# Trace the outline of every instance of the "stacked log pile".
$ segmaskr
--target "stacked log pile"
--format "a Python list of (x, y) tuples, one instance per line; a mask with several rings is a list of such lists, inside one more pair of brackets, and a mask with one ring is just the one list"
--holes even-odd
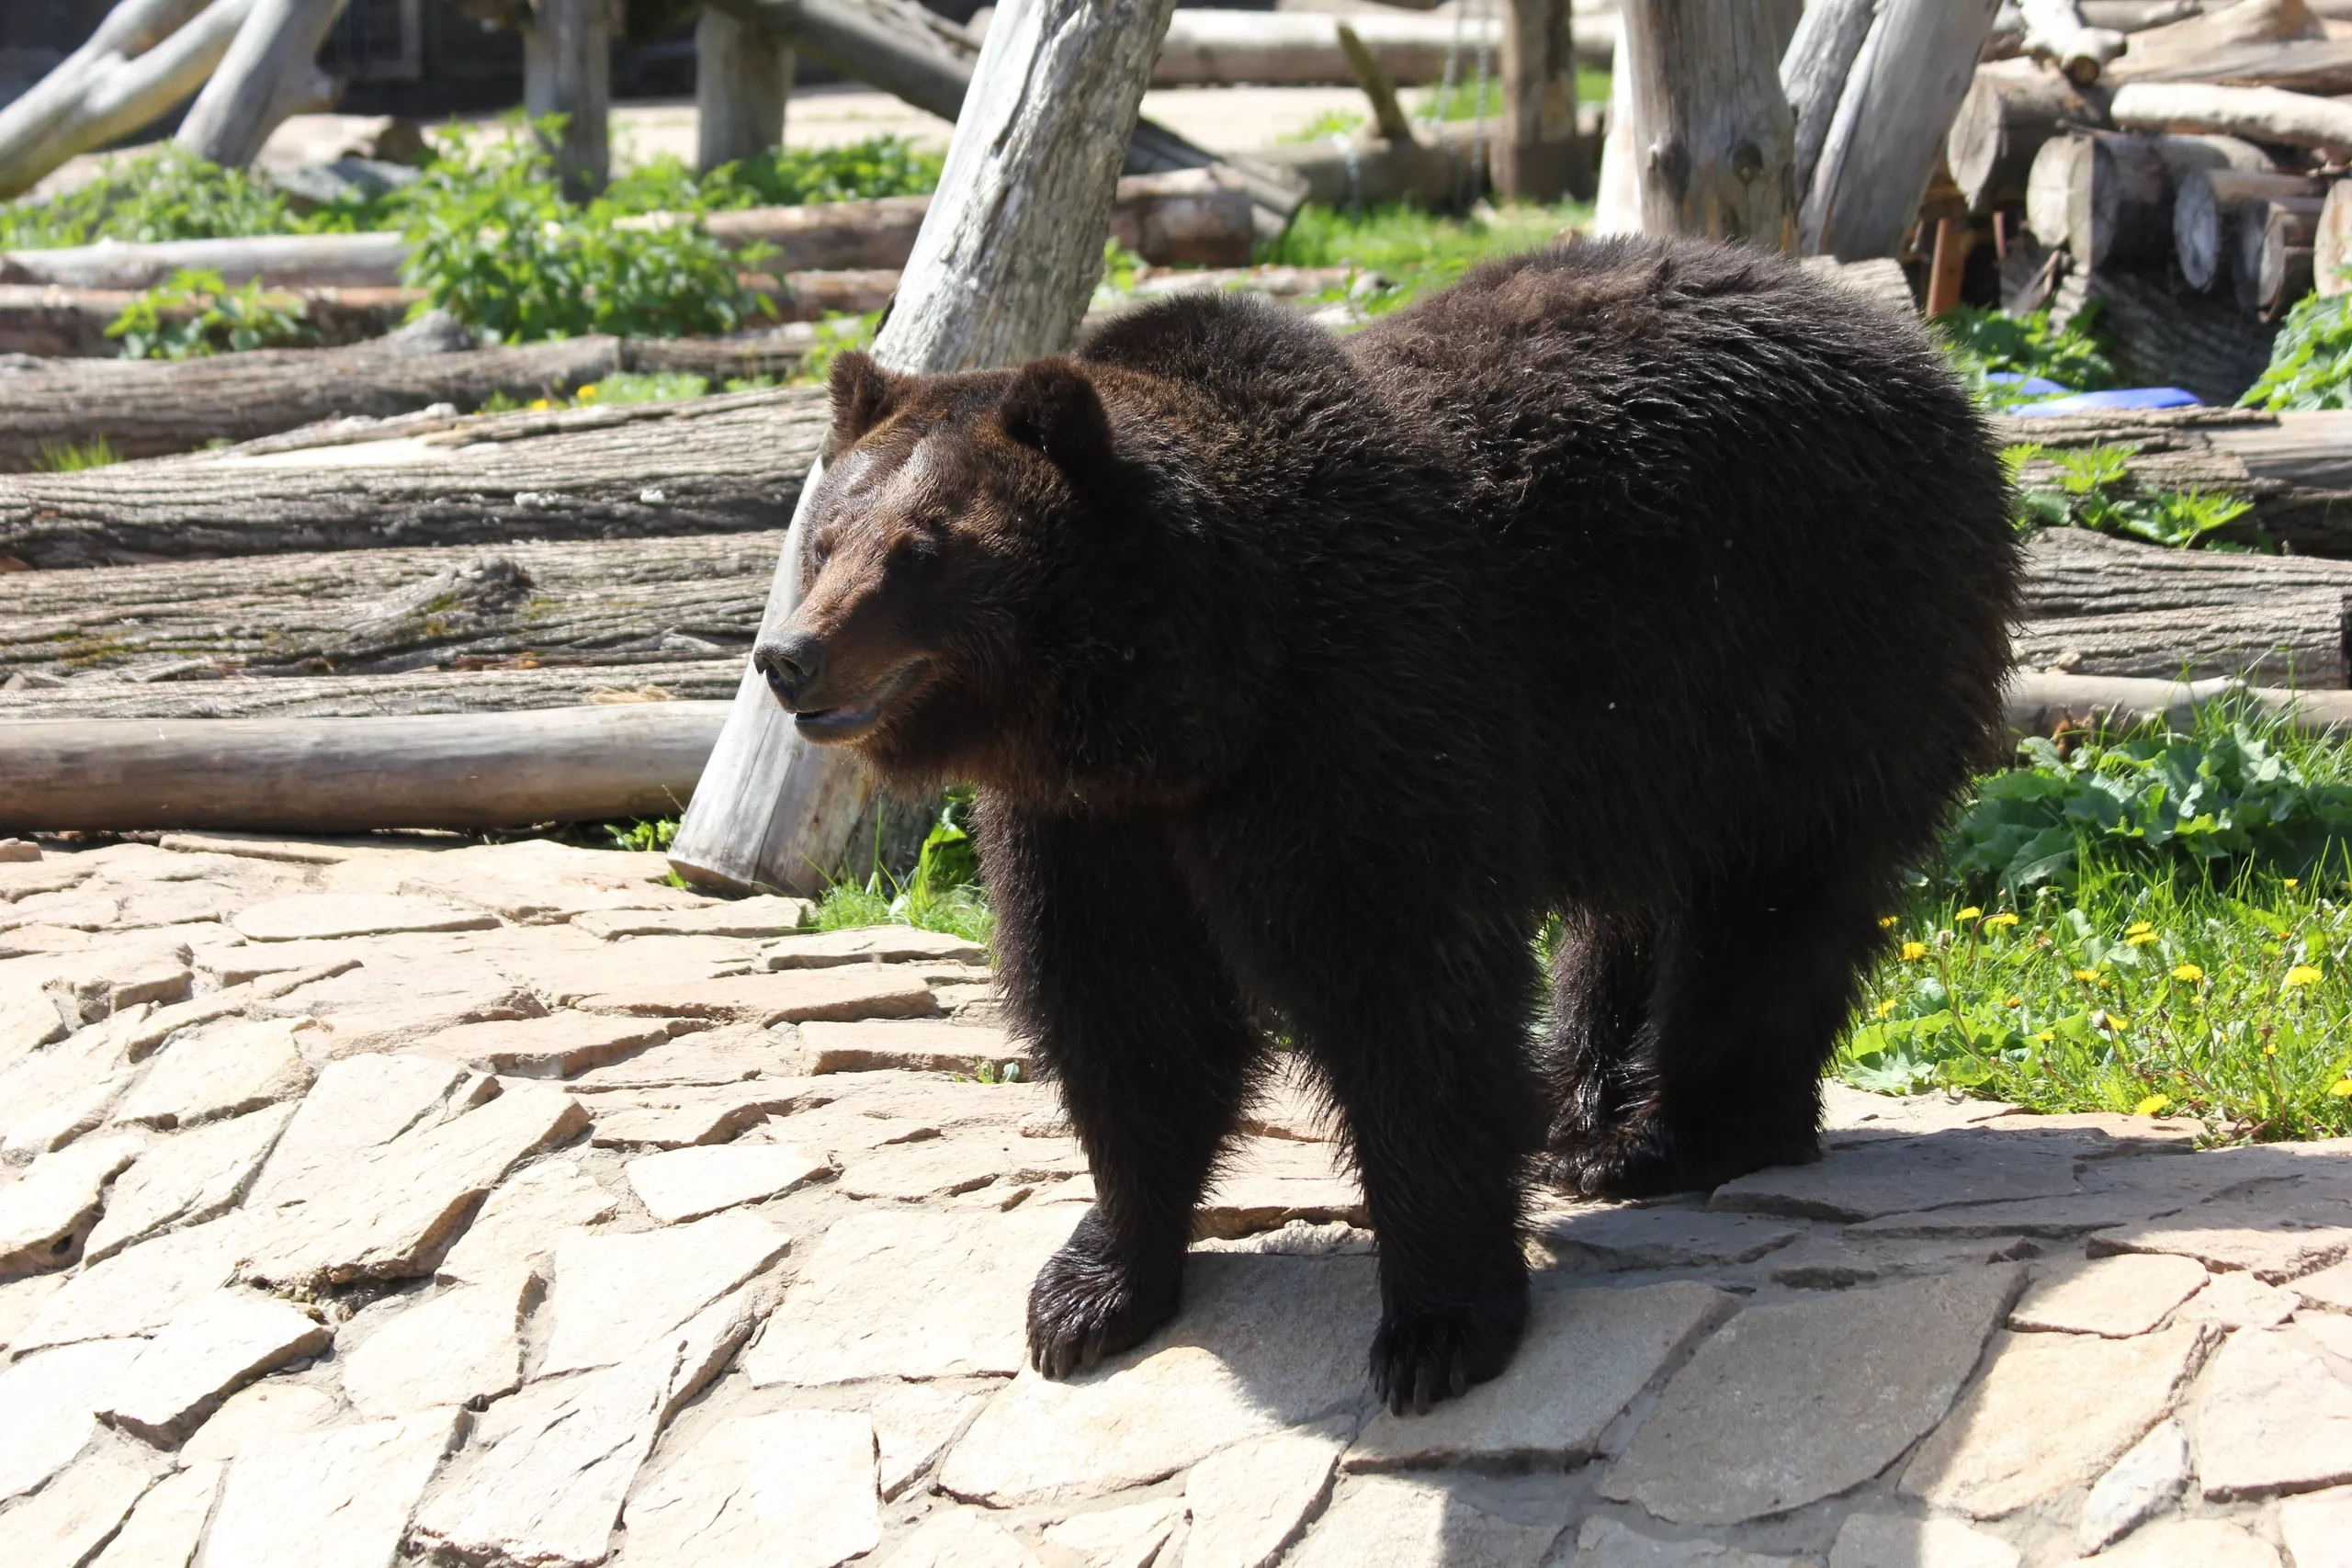
[(2347, 217), (2333, 231), (2323, 220), (2352, 152), (2352, 28), (2323, 20), (2303, 0), (2243, 0), (2114, 37), (2120, 47), (2103, 57), (2021, 56), (1981, 64), (1946, 143), (1950, 185), (1935, 215), (1961, 220), (1960, 246), (1984, 245), (1997, 254), (2004, 306), (2018, 313), (2049, 304), (2062, 320), (2099, 300), (2128, 381), (2182, 387), (2210, 402), (2233, 402), (2261, 372), (2277, 320), (2312, 288), (2343, 288), (2352, 190), (2336, 198)]

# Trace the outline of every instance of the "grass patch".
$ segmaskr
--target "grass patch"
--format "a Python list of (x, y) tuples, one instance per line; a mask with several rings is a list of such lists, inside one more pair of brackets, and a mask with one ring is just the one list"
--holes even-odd
[(54, 473), (75, 472), (111, 466), (122, 460), (105, 435), (101, 434), (85, 442), (44, 442), (31, 466), (34, 471)]
[(1564, 229), (1589, 220), (1589, 205), (1570, 202), (1551, 207), (1513, 205), (1494, 210), (1491, 216), (1442, 217), (1400, 203), (1354, 212), (1311, 203), (1302, 208), (1284, 234), (1258, 247), (1255, 259), (1263, 264), (1306, 266), (1350, 266), (1381, 275), (1392, 286), (1370, 303), (1374, 313), (1451, 284), (1481, 260), (1544, 247)]

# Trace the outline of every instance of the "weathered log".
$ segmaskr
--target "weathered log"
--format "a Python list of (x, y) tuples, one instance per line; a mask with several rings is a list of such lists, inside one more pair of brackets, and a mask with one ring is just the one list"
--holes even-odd
[(2026, 198), (2030, 173), (2042, 146), (2064, 130), (2090, 129), (2105, 124), (2105, 115), (2067, 75), (2031, 60), (2012, 60), (1978, 67), (1946, 140), (1946, 164), (1971, 212), (1981, 215)]
[(2242, 204), (2256, 197), (2316, 196), (2324, 188), (2320, 181), (2306, 176), (2268, 172), (2233, 169), (2193, 172), (2182, 178), (2176, 192), (2172, 218), (2174, 253), (2181, 275), (2195, 289), (2211, 290), (2228, 274), (2237, 241), (2233, 226)]
[(318, 70), (314, 58), (345, 0), (254, 0), (234, 39), (176, 130), (175, 141), (195, 156), (223, 166), (241, 168), (251, 163), (277, 125), (293, 114), (333, 106), (338, 88)]
[[(1791, 107), (1794, 124), (1792, 167), (1794, 187), (1801, 194), (1808, 190), (1837, 110), (1845, 83), (1869, 33), (1876, 0), (1822, 0), (1805, 10), (1782, 57), (1780, 73), (1783, 93)], [(1611, 134), (1617, 122), (1612, 109)]]
[(1503, 126), (1493, 153), (1494, 186), (1500, 194), (1518, 200), (1551, 203), (1568, 196), (1589, 200), (1594, 191), (1594, 153), (1579, 135), (1574, 22), (1569, 0), (1507, 0), (1499, 65)]
[[(1595, 207), (1589, 231), (1597, 236), (1641, 232), (1641, 190), (1638, 174), (1639, 150), (1634, 135), (1632, 73), (1613, 70), (1598, 176)], [(1621, 9), (1615, 19), (1618, 55), (1623, 55), (1623, 15)]]
[(2020, 668), (2090, 675), (2236, 677), (2307, 688), (2343, 689), (2347, 685), (2346, 611), (2352, 608), (2352, 561), (2166, 549), (2069, 527), (2038, 533), (2029, 546), (2019, 618), (2012, 641)]
[(1779, 49), (1764, 12), (1756, 6), (1690, 7), (1650, 0), (1631, 0), (1623, 8), (1626, 51), (1619, 68), (1633, 78), (1632, 111), (1644, 232), (1690, 234), (1745, 243), (1767, 251), (1790, 252), (1794, 244), (1793, 120), (1778, 79)]
[(2015, 734), (2053, 736), (2063, 732), (2106, 728), (2112, 732), (2159, 722), (2178, 734), (2193, 729), (2199, 708), (2220, 705), (2302, 734), (2339, 740), (2352, 732), (2352, 699), (2335, 690), (2312, 692), (2247, 685), (2240, 680), (2220, 677), (2194, 682), (2019, 671), (2006, 683), (2005, 705), (2009, 728)]
[(255, 236), (141, 243), (109, 241), (87, 245), (0, 252), (0, 284), (36, 285), (85, 289), (140, 290), (163, 284), (180, 269), (217, 272), (231, 288), (257, 278), (273, 287), (396, 287), (408, 245), (396, 231), (337, 234)]
[(1848, 78), (1809, 188), (1803, 195), (1799, 223), (1802, 250), (1850, 261), (1895, 254), (1911, 228), (1938, 163), (1954, 112), (1967, 91), (1996, 10), (1996, 0), (1883, 0)]
[(2075, 0), (2016, 0), (2025, 26), (2021, 48), (2030, 57), (2053, 64), (2067, 77), (2083, 85), (2096, 82), (2109, 63), (2124, 51), (2127, 40), (2119, 29), (2087, 25)]
[[(1172, 0), (1012, 0), (998, 11), (973, 71), (934, 198), (906, 270), (899, 299), (876, 343), (875, 358), (897, 372), (930, 374), (1010, 364), (1069, 346), (1098, 277), (1111, 200)], [(855, 758), (803, 741), (757, 671), (748, 667), (709, 769), (711, 787), (696, 794), (671, 856), (689, 880), (812, 889), (834, 869), (872, 792)], [(780, 624), (797, 604), (800, 536), (810, 488), (803, 491), (766, 608), (765, 624)]]
[(2171, 192), (2165, 163), (2148, 139), (2113, 132), (2082, 132), (2053, 138), (2043, 145), (2028, 177), (2027, 221), (2036, 239), (2049, 246), (2065, 245), (2079, 266), (2096, 269), (2110, 265), (2159, 259), (2171, 246)]
[(2245, 205), (2239, 217), (2240, 243), (2233, 281), (2240, 304), (2268, 321), (2277, 321), (2290, 306), (2312, 291), (2313, 276), (2313, 241), (2324, 199), (2317, 197), (2256, 198)]
[(0, 554), (39, 568), (422, 544), (482, 544), (537, 538), (613, 538), (775, 529), (788, 516), (829, 422), (821, 388), (717, 396), (690, 401), (507, 414), (431, 434), (294, 451), (209, 453), (69, 473), (0, 476)]
[(778, 253), (767, 265), (794, 271), (902, 267), (931, 200), (928, 196), (910, 196), (790, 207), (767, 207), (708, 213), (702, 221), (713, 237), (734, 249), (757, 242), (775, 247)]
[(2321, 22), (2301, 0), (2242, 0), (2199, 16), (2133, 36), (2127, 54), (2110, 65), (2109, 74), (2117, 82), (2190, 82), (2282, 88), (2309, 93), (2327, 94), (2352, 90), (2352, 43), (2327, 39)]
[[(741, 654), (646, 664), (528, 664), (504, 660), (488, 668), (427, 669), (401, 674), (135, 679), (98, 671), (59, 685), (0, 682), (0, 738), (13, 721), (63, 718), (118, 720), (318, 718), (411, 715), (526, 713), (539, 710), (673, 702), (725, 703), (738, 688), (742, 666)], [(657, 814), (674, 815), (679, 806), (673, 802)]]
[(1110, 233), (1121, 245), (1152, 263), (1221, 267), (1247, 266), (1254, 243), (1253, 206), (1247, 186), (1227, 170), (1216, 168), (1122, 177), (1111, 212)]
[(2324, 297), (2352, 291), (2352, 181), (2337, 180), (2329, 185), (2313, 245), (2314, 288)]
[(1335, 29), (1340, 47), (1356, 85), (1363, 91), (1372, 109), (1374, 134), (1385, 141), (1410, 143), (1417, 140), (1397, 94), (1396, 83), (1351, 26), (1342, 18)]
[(2352, 92), (2352, 39), (2270, 44), (2241, 44), (2225, 47), (2200, 60), (2129, 73), (2120, 70), (2113, 73), (2118, 81), (2166, 82), (2198, 82), (2247, 87), (2267, 87), (2324, 96)]
[(608, 0), (534, 0), (531, 24), (523, 28), (526, 111), (534, 121), (550, 114), (564, 117), (561, 129), (551, 150), (560, 181), (567, 197), (582, 201), (603, 190), (609, 175), (609, 121), (613, 8)]
[(1495, 144), (1496, 121), (1455, 121), (1420, 129), (1415, 141), (1408, 142), (1362, 136), (1279, 145), (1262, 150), (1258, 161), (1295, 179), (1306, 200), (1354, 209), (1401, 201), (1440, 209), (1460, 209), (1487, 186), (1487, 157)]
[(386, 827), (489, 828), (674, 812), (693, 794), (724, 712), (720, 704), (655, 702), (494, 716), (123, 723), (108, 721), (27, 722), (9, 726), (0, 754), (0, 819), (14, 829), (223, 828), (290, 832), (343, 832)]
[(2050, 300), (2053, 319), (2064, 321), (2092, 300), (2099, 305), (2098, 332), (2126, 385), (2182, 388), (2220, 409), (2232, 405), (2267, 368), (2274, 329), (2236, 308), (2233, 299), (2196, 292), (2166, 272), (2146, 270), (2069, 274)]
[(130, 17), (120, 33), (101, 33), (58, 69), (63, 78), (54, 94), (37, 90), (0, 112), (0, 199), (18, 196), (71, 157), (133, 133), (198, 90), (228, 51), (254, 0), (217, 0), (182, 23), (187, 8), (166, 1), (155, 6), (123, 7)]
[(743, 161), (782, 145), (788, 100), (796, 67), (796, 54), (763, 30), (748, 27), (724, 12), (707, 8), (697, 19), (695, 35), (697, 135), (696, 169), (705, 175), (725, 164)]
[[(105, 333), (134, 297), (124, 290), (74, 290), (29, 286), (0, 285), (0, 355), (116, 356), (123, 350), (120, 343)], [(396, 329), (424, 295), (419, 291), (392, 288), (320, 288), (270, 292), (264, 301), (286, 309), (300, 308), (309, 334), (320, 345), (330, 346), (379, 337)], [(187, 319), (193, 307), (175, 307), (164, 312), (166, 319)]]
[(2118, 128), (2132, 130), (2222, 133), (2256, 141), (2314, 149), (2339, 158), (2352, 151), (2352, 105), (2275, 88), (2216, 86), (2195, 84), (2132, 82), (2119, 88), (2109, 106), (2109, 117)]

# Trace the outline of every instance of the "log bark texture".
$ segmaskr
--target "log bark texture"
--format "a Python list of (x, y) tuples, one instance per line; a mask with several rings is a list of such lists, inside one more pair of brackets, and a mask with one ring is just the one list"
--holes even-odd
[(2272, 320), (2312, 288), (2312, 245), (2324, 200), (2320, 196), (2302, 197), (2256, 197), (2242, 204), (2234, 220), (2237, 242), (2233, 251), (2232, 282), (2240, 307)]
[(344, 8), (345, 0), (255, 0), (234, 39), (175, 133), (175, 141), (194, 155), (226, 167), (241, 168), (251, 163), (273, 130), (289, 115), (332, 105), (336, 87), (321, 73), (314, 61), (326, 34)]
[[(1154, 87), (1250, 84), (1276, 85), (1346, 85), (1354, 79), (1338, 45), (1334, 25), (1340, 17), (1312, 14), (1199, 7), (1176, 11), (1151, 72)], [(1462, 18), (1360, 12), (1346, 17), (1394, 81), (1403, 85), (1435, 83), (1442, 78), (1448, 51), (1458, 45), (1464, 57), (1504, 48), (1510, 19), (1475, 14)], [(1562, 5), (1563, 46), (1585, 65), (1609, 68), (1614, 34), (1607, 14), (1569, 15)]]
[(2324, 187), (2320, 182), (2308, 176), (2237, 169), (2194, 171), (2181, 179), (2174, 199), (2172, 224), (2175, 257), (2181, 275), (2191, 287), (2207, 292), (2228, 276), (2236, 244), (2235, 221), (2245, 203), (2258, 197), (2316, 196)]
[(1883, 0), (1844, 87), (1810, 186), (1802, 195), (1799, 225), (1803, 251), (1850, 261), (1894, 254), (1909, 231), (1935, 169), (1955, 111), (1969, 87), (1996, 6), (1993, 0)]
[(2116, 127), (2125, 130), (2179, 132), (2217, 132), (2253, 141), (2313, 149), (2340, 159), (2352, 150), (2352, 104), (2269, 87), (2239, 87), (2173, 83), (2134, 82), (2119, 88), (2109, 108)]
[[(137, 9), (119, 34), (98, 34), (59, 70), (74, 72), (52, 95), (42, 85), (0, 112), (0, 200), (19, 195), (76, 153), (96, 149), (138, 130), (198, 90), (228, 51), (254, 0), (217, 0), (173, 28), (161, 26), (166, 18), (187, 14), (177, 4)], [(100, 38), (108, 38), (115, 49), (97, 49)]]
[(526, 112), (533, 118), (560, 114), (565, 120), (551, 150), (564, 192), (574, 200), (585, 200), (603, 189), (610, 175), (609, 129), (612, 8), (608, 0), (531, 0), (532, 21), (524, 30)]
[(2086, 85), (2096, 82), (2109, 63), (2123, 51), (2127, 41), (2120, 29), (2087, 25), (2076, 0), (2016, 0), (2026, 27), (2022, 48), (2033, 58), (2049, 62), (2073, 81)]
[(2129, 385), (2183, 388), (2219, 410), (2231, 407), (2267, 367), (2275, 329), (2237, 308), (2233, 298), (2199, 293), (2165, 273), (2146, 271), (2069, 275), (2052, 301), (2053, 317), (2064, 318), (2093, 299), (2100, 305), (2099, 328), (2121, 378)]
[(1619, 68), (1632, 77), (1632, 111), (1643, 230), (1654, 233), (1678, 232), (1747, 243), (1767, 251), (1790, 252), (1794, 246), (1793, 120), (1779, 80), (1779, 44), (1765, 11), (1758, 6), (1692, 7), (1661, 0), (1629, 0), (1623, 9), (1626, 51)]
[(1506, 197), (1550, 204), (1568, 196), (1589, 200), (1593, 194), (1593, 156), (1579, 136), (1573, 18), (1569, 0), (1506, 0), (1499, 69), (1503, 91), (1503, 126), (1493, 152), (1494, 187)]
[(2329, 184), (2314, 243), (2314, 288), (2323, 297), (2352, 291), (2352, 181), (2339, 180)]
[(31, 722), (9, 726), (0, 761), (0, 821), (14, 829), (221, 828), (303, 833), (352, 831), (390, 826), (463, 828), (514, 827), (543, 821), (669, 814), (692, 795), (722, 715), (715, 703), (645, 703), (494, 716), (169, 723)]
[[(106, 330), (133, 298), (131, 291), (62, 289), (34, 286), (0, 285), (0, 355), (30, 355), (45, 356), (117, 356), (122, 352), (119, 341), (107, 337)], [(306, 324), (319, 344), (329, 347), (383, 336), (396, 329), (423, 293), (405, 289), (365, 288), (272, 291), (268, 303), (302, 307)]]
[[(998, 11), (971, 76), (935, 197), (910, 256), (897, 304), (875, 344), (877, 360), (899, 372), (937, 373), (1010, 364), (1069, 345), (1099, 274), (1110, 201), (1173, 0), (1012, 0)], [(871, 791), (854, 758), (803, 742), (756, 672), (748, 667), (709, 772), (712, 787), (698, 794), (682, 826), (672, 859), (690, 879), (812, 889), (834, 868)], [(766, 608), (770, 625), (788, 615), (798, 596), (797, 512)]]
[(2077, 265), (2091, 268), (2158, 260), (2171, 248), (2172, 194), (2165, 164), (2150, 139), (2110, 132), (2083, 132), (2056, 137), (2044, 143), (2029, 175), (2027, 203), (2029, 228), (2044, 245), (2067, 247)]
[[(430, 669), (398, 674), (167, 679), (144, 682), (101, 673), (58, 685), (0, 686), (0, 738), (11, 721), (64, 717), (115, 720), (362, 717), (370, 716), (524, 713), (549, 709), (678, 702), (726, 705), (739, 684), (743, 660), (729, 656), (646, 666), (578, 665)], [(659, 815), (676, 815), (677, 802), (663, 807)]]
[(711, 397), (692, 401), (504, 415), (432, 434), (294, 451), (230, 452), (136, 462), (73, 473), (0, 476), (0, 555), (40, 568), (427, 544), (480, 545), (526, 539), (616, 538), (775, 529), (789, 516), (830, 420), (821, 388)]
[(2068, 76), (2038, 62), (2018, 59), (1978, 67), (1946, 140), (1946, 163), (1972, 213), (1981, 215), (2026, 199), (2030, 173), (2043, 146), (2064, 131), (2103, 126), (2106, 117)]
[(761, 29), (750, 28), (722, 11), (706, 9), (697, 20), (695, 32), (697, 135), (696, 169), (705, 175), (725, 164), (747, 160), (782, 144), (788, 102), (797, 62), (794, 51)]
[(1802, 195), (1810, 186), (1847, 79), (1867, 37), (1876, 7), (1874, 0), (1824, 0), (1806, 7), (1783, 54), (1780, 73), (1783, 93), (1791, 107), (1793, 122), (1792, 172), (1795, 189)]

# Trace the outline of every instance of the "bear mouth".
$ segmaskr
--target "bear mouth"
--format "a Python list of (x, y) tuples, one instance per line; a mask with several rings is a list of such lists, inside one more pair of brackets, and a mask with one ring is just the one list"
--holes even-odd
[(880, 722), (890, 701), (904, 688), (921, 660), (910, 660), (883, 678), (864, 698), (856, 702), (794, 712), (793, 717), (797, 732), (813, 741), (829, 745), (851, 742), (872, 731)]

